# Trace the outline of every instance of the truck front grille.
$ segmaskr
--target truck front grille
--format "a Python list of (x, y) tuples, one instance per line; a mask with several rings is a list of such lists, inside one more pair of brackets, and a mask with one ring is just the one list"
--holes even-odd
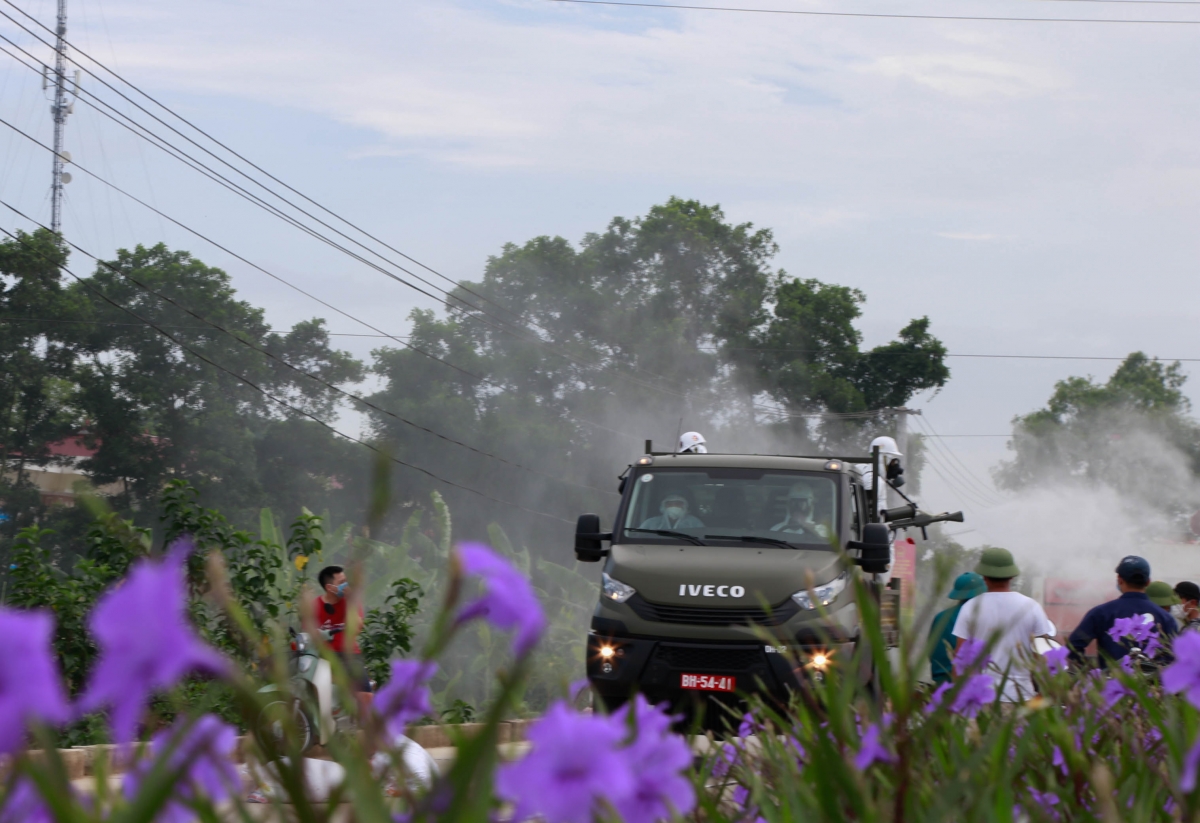
[(670, 623), (713, 626), (740, 625), (778, 626), (790, 619), (800, 608), (790, 599), (768, 611), (761, 608), (711, 608), (684, 606), (674, 606), (650, 603), (636, 593), (627, 603), (638, 616), (646, 620)]
[(763, 653), (761, 647), (731, 648), (712, 648), (708, 647), (660, 644), (657, 649), (656, 658), (670, 668), (688, 672), (743, 672), (752, 668), (762, 662)]

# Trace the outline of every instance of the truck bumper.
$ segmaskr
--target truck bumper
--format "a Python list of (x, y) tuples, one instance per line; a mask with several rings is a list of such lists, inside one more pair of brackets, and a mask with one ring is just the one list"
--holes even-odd
[[(823, 674), (810, 663), (820, 653), (832, 661), (849, 661), (853, 653), (854, 643), (819, 646), (766, 647), (761, 643), (719, 643), (604, 636), (594, 632), (588, 635), (587, 658), (588, 679), (597, 694), (609, 707), (621, 705), (636, 691), (654, 703), (665, 702), (684, 710), (705, 699), (713, 699), (726, 704), (737, 702), (747, 694), (753, 693), (785, 703), (791, 692), (804, 687)], [(735, 692), (704, 691), (683, 688), (683, 675), (709, 675), (719, 678), (733, 677)]]

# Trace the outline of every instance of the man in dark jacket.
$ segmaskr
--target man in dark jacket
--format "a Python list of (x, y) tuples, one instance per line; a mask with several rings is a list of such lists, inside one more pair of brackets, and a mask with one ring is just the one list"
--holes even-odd
[(1073, 659), (1084, 663), (1084, 651), (1092, 640), (1097, 640), (1101, 668), (1105, 668), (1109, 660), (1118, 661), (1128, 653), (1128, 648), (1108, 634), (1117, 619), (1149, 614), (1157, 625), (1159, 633), (1164, 637), (1176, 634), (1178, 627), (1171, 615), (1151, 601), (1145, 592), (1151, 577), (1150, 564), (1143, 558), (1131, 555), (1122, 559), (1116, 569), (1118, 590), (1122, 593), (1119, 598), (1096, 606), (1088, 612), (1068, 640)]
[(952, 632), (959, 613), (964, 603), (987, 590), (983, 579), (978, 573), (966, 572), (956, 578), (953, 590), (948, 594), (948, 598), (958, 602), (952, 607), (938, 613), (931, 624), (930, 640), (933, 645), (930, 661), (932, 679), (939, 685), (950, 681), (952, 676), (952, 655), (957, 641)]

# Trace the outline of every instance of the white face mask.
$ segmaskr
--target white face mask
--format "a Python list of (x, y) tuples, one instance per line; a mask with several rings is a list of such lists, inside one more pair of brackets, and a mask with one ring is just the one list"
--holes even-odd
[(1175, 604), (1170, 607), (1170, 615), (1177, 621), (1184, 621), (1186, 614), (1183, 604)]
[(674, 521), (679, 519), (685, 514), (685, 509), (678, 506), (670, 506), (665, 508), (665, 513), (668, 518)]

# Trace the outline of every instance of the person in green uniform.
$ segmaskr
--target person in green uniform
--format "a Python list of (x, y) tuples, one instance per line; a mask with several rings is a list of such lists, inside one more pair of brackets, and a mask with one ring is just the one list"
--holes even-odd
[(965, 602), (987, 590), (982, 576), (974, 572), (966, 572), (957, 577), (953, 589), (948, 595), (949, 599), (957, 601), (956, 605), (937, 614), (931, 625), (930, 638), (933, 648), (931, 656), (931, 674), (936, 684), (940, 685), (950, 681), (952, 676), (952, 657), (956, 642), (953, 631), (959, 612)]
[(1168, 583), (1160, 581), (1155, 581), (1150, 583), (1146, 590), (1146, 594), (1152, 602), (1164, 609), (1170, 611), (1172, 607), (1182, 602)]

